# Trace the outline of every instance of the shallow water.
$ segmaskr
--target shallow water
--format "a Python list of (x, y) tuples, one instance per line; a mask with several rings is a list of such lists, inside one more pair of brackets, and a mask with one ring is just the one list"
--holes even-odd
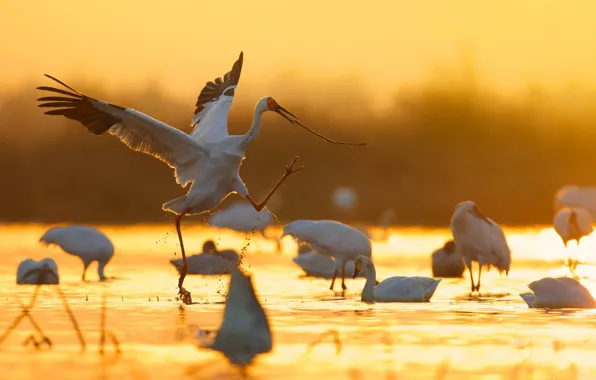
[[(494, 271), (483, 274), (482, 290), (490, 294), (479, 298), (469, 299), (469, 278), (443, 279), (430, 303), (363, 304), (358, 299), (365, 279), (347, 280), (348, 291), (344, 298), (328, 291), (329, 280), (301, 278), (302, 272), (291, 260), (296, 250), (296, 244), (288, 237), (283, 241), (284, 253), (274, 253), (275, 243), (262, 238), (191, 225), (183, 227), (188, 252), (199, 251), (205, 238), (216, 238), (220, 248), (245, 248), (244, 268), (253, 275), (253, 282), (270, 320), (274, 341), (273, 352), (261, 356), (249, 372), (251, 377), (261, 379), (304, 379), (310, 376), (343, 379), (509, 379), (542, 378), (573, 379), (596, 378), (596, 340), (594, 310), (545, 311), (528, 309), (518, 294), (527, 291), (527, 283), (546, 276), (565, 273), (560, 266), (566, 250), (552, 229), (539, 227), (505, 229), (513, 254), (512, 270), (508, 276), (500, 276)], [(0, 227), (3, 249), (0, 253), (0, 330), (6, 329), (20, 313), (19, 299), (27, 304), (35, 287), (15, 285), (16, 267), (23, 258), (53, 257), (58, 263), (63, 291), (83, 331), (87, 347), (82, 351), (55, 287), (43, 287), (31, 314), (54, 344), (52, 349), (25, 347), (21, 343), (34, 331), (26, 318), (0, 346), (1, 379), (49, 378), (60, 379), (209, 379), (240, 378), (241, 374), (217, 353), (196, 348), (194, 338), (197, 328), (216, 329), (221, 321), (229, 276), (188, 276), (185, 283), (196, 304), (182, 307), (175, 301), (177, 274), (169, 261), (178, 250), (176, 235), (170, 225), (134, 226), (129, 227), (99, 226), (115, 242), (116, 254), (105, 270), (107, 274), (118, 278), (102, 283), (98, 283), (95, 264), (87, 271), (87, 283), (80, 280), (82, 265), (78, 259), (55, 248), (42, 247), (36, 243), (47, 225), (6, 225)], [(391, 229), (388, 237), (374, 229), (373, 255), (380, 280), (393, 275), (430, 275), (430, 252), (449, 238), (449, 229)], [(117, 356), (108, 344), (105, 357), (98, 354), (101, 303), (105, 294), (107, 301), (107, 328), (117, 335), (122, 353)], [(596, 239), (591, 236), (582, 241), (582, 248), (572, 247), (567, 250), (590, 262), (596, 250)], [(342, 345), (336, 347), (332, 333), (308, 352), (309, 347), (324, 331), (334, 331)], [(590, 265), (578, 269), (580, 275), (596, 278)], [(583, 284), (596, 290), (596, 280), (584, 279)]]

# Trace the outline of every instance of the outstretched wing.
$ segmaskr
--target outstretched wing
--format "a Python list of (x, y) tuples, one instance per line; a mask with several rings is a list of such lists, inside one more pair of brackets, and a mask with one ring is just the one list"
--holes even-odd
[(131, 149), (154, 156), (174, 168), (177, 183), (183, 186), (192, 181), (195, 173), (192, 168), (196, 166), (201, 158), (208, 156), (208, 151), (196, 141), (183, 132), (148, 116), (140, 112), (86, 96), (55, 78), (46, 74), (47, 77), (68, 88), (71, 92), (52, 87), (37, 87), (37, 89), (52, 92), (54, 96), (41, 97), (39, 107), (54, 108), (44, 113), (50, 115), (61, 115), (81, 123), (92, 133), (96, 135), (101, 135), (108, 132), (118, 138)]
[(208, 82), (202, 90), (197, 100), (196, 104), (195, 115), (192, 120), (191, 124), (194, 128), (191, 135), (195, 140), (201, 140), (209, 142), (215, 142), (229, 136), (227, 127), (228, 113), (235, 94), (235, 90), (239, 81), (243, 62), (243, 53), (241, 52), (238, 59), (234, 64), (231, 71), (225, 74), (223, 78), (216, 78), (213, 82)]

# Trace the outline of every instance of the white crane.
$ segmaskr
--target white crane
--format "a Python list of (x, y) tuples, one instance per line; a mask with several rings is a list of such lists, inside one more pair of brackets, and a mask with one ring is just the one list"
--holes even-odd
[(265, 231), (268, 226), (273, 225), (275, 221), (275, 216), (269, 210), (265, 209), (258, 211), (249, 203), (237, 202), (224, 209), (217, 212), (208, 219), (208, 224), (215, 227), (226, 228), (245, 233), (257, 231), (267, 240), (272, 240), (276, 242), (278, 252), (281, 252), (281, 243), (279, 238), (266, 235)]
[(556, 192), (554, 202), (554, 210), (556, 211), (563, 207), (576, 208), (582, 208), (587, 210), (591, 215), (592, 219), (596, 219), (596, 186), (589, 186), (565, 185)]
[(376, 269), (373, 262), (370, 258), (363, 256), (358, 256), (355, 260), (355, 265), (352, 277), (355, 278), (364, 270), (366, 277), (366, 282), (361, 294), (361, 300), (368, 303), (381, 302), (428, 302), (434, 294), (437, 287), (441, 281), (432, 278), (416, 276), (412, 277), (396, 276), (391, 277), (384, 280), (379, 283), (376, 279)]
[(528, 286), (533, 293), (522, 293), (520, 296), (530, 308), (596, 308), (596, 302), (587, 288), (586, 288), (578, 281), (574, 279), (565, 277), (557, 278), (548, 277), (532, 282)]
[[(553, 220), (554, 229), (561, 238), (566, 248), (569, 241), (574, 240), (579, 244), (582, 237), (590, 235), (593, 230), (593, 223), (591, 215), (587, 210), (580, 208), (561, 208), (556, 213)], [(565, 262), (573, 276), (577, 277), (575, 271), (579, 260), (568, 257)]]
[[(451, 219), (451, 227), (456, 247), (456, 251), (462, 255), (470, 274), (472, 292), (480, 290), (480, 281), (482, 266), (486, 265), (490, 269), (491, 266), (495, 266), (500, 273), (504, 272), (508, 274), (511, 262), (511, 253), (504, 234), (500, 226), (492, 220), (483, 215), (476, 204), (471, 201), (465, 201), (458, 204)], [(479, 263), (478, 280), (475, 286), (471, 266), (472, 260)]]
[(334, 257), (335, 261), (335, 270), (333, 274), (330, 290), (333, 290), (337, 273), (341, 271), (342, 277), (342, 288), (345, 292), (347, 288), (345, 284), (346, 263), (360, 255), (371, 257), (371, 243), (369, 238), (362, 232), (352, 227), (336, 221), (326, 220), (317, 221), (313, 220), (297, 220), (288, 224), (284, 227), (282, 237), (289, 235), (297, 239), (299, 244), (303, 242), (309, 243), (313, 249), (322, 254)]
[(197, 100), (191, 124), (194, 128), (190, 135), (137, 111), (93, 98), (81, 93), (57, 79), (46, 74), (47, 77), (66, 87), (71, 91), (50, 87), (38, 87), (38, 89), (55, 93), (51, 96), (39, 98), (39, 107), (55, 108), (44, 113), (50, 115), (61, 115), (79, 122), (95, 135), (110, 134), (118, 138), (131, 149), (154, 156), (174, 168), (176, 181), (182, 187), (191, 184), (187, 194), (164, 203), (162, 208), (177, 215), (175, 222), (184, 264), (178, 283), (180, 299), (185, 303), (192, 303), (191, 293), (182, 287), (187, 269), (186, 257), (180, 226), (181, 219), (186, 215), (197, 215), (216, 208), (229, 194), (236, 193), (248, 200), (257, 211), (261, 210), (285, 179), (303, 167), (294, 168), (297, 157), (287, 166), (282, 177), (261, 203), (257, 203), (250, 195), (239, 173), (246, 149), (259, 133), (263, 113), (269, 111), (275, 112), (289, 121), (334, 144), (362, 145), (331, 140), (298, 122), (297, 117), (271, 97), (264, 97), (257, 102), (251, 127), (245, 135), (228, 135), (228, 112), (231, 106), (239, 80), (243, 61), (242, 51), (231, 71), (204, 86)]
[(53, 227), (47, 230), (40, 239), (40, 243), (47, 245), (57, 245), (67, 253), (79, 257), (83, 262), (84, 268), (81, 280), (85, 281), (86, 270), (93, 261), (97, 261), (98, 265), (98, 275), (101, 281), (108, 279), (104, 273), (105, 266), (112, 259), (114, 252), (114, 246), (107, 236), (100, 231), (92, 227), (72, 225), (65, 227)]
[(59, 284), (59, 277), (57, 264), (52, 258), (44, 258), (38, 262), (31, 259), (24, 259), (19, 265), (17, 269), (17, 273), (16, 284), (33, 284), (38, 285)]
[(239, 366), (244, 374), (246, 367), (253, 363), (254, 358), (258, 355), (270, 352), (273, 344), (269, 321), (255, 293), (251, 277), (243, 273), (238, 269), (233, 269), (231, 275), (226, 303), (224, 311), (223, 321), (214, 339), (210, 339), (205, 330), (199, 330), (198, 339), (198, 347), (215, 350), (220, 352), (228, 359), (231, 364)]

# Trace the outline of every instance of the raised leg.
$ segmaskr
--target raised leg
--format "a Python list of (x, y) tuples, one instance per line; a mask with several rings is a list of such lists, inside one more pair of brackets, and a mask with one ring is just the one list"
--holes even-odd
[(185, 210), (176, 217), (175, 223), (181, 249), (183, 261), (182, 270), (181, 268), (180, 274), (178, 286), (179, 286), (179, 296), (183, 303), (187, 304), (191, 304), (192, 300), (190, 292), (183, 288), (183, 283), (186, 276), (188, 267), (187, 262), (180, 226), (182, 217), (190, 210), (188, 208)]
[(343, 266), (342, 267), (342, 288), (344, 291), (348, 288), (347, 287), (345, 284), (345, 270), (347, 263), (348, 262), (344, 262)]
[(247, 194), (246, 199), (252, 204), (256, 211), (261, 211), (275, 192), (281, 185), (285, 180), (287, 178), (292, 174), (304, 168), (303, 166), (296, 168), (293, 167), (298, 158), (299, 157), (295, 157), (288, 167), (287, 165), (284, 174), (278, 182), (273, 188), (267, 196), (262, 202), (258, 204)]

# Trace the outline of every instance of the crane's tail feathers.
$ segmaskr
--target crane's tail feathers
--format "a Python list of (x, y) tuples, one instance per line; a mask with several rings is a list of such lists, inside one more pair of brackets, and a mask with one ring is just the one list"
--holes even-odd
[(186, 199), (186, 195), (179, 197), (169, 201), (163, 204), (162, 207), (163, 210), (172, 212), (176, 214), (181, 214), (188, 207), (188, 203)]

